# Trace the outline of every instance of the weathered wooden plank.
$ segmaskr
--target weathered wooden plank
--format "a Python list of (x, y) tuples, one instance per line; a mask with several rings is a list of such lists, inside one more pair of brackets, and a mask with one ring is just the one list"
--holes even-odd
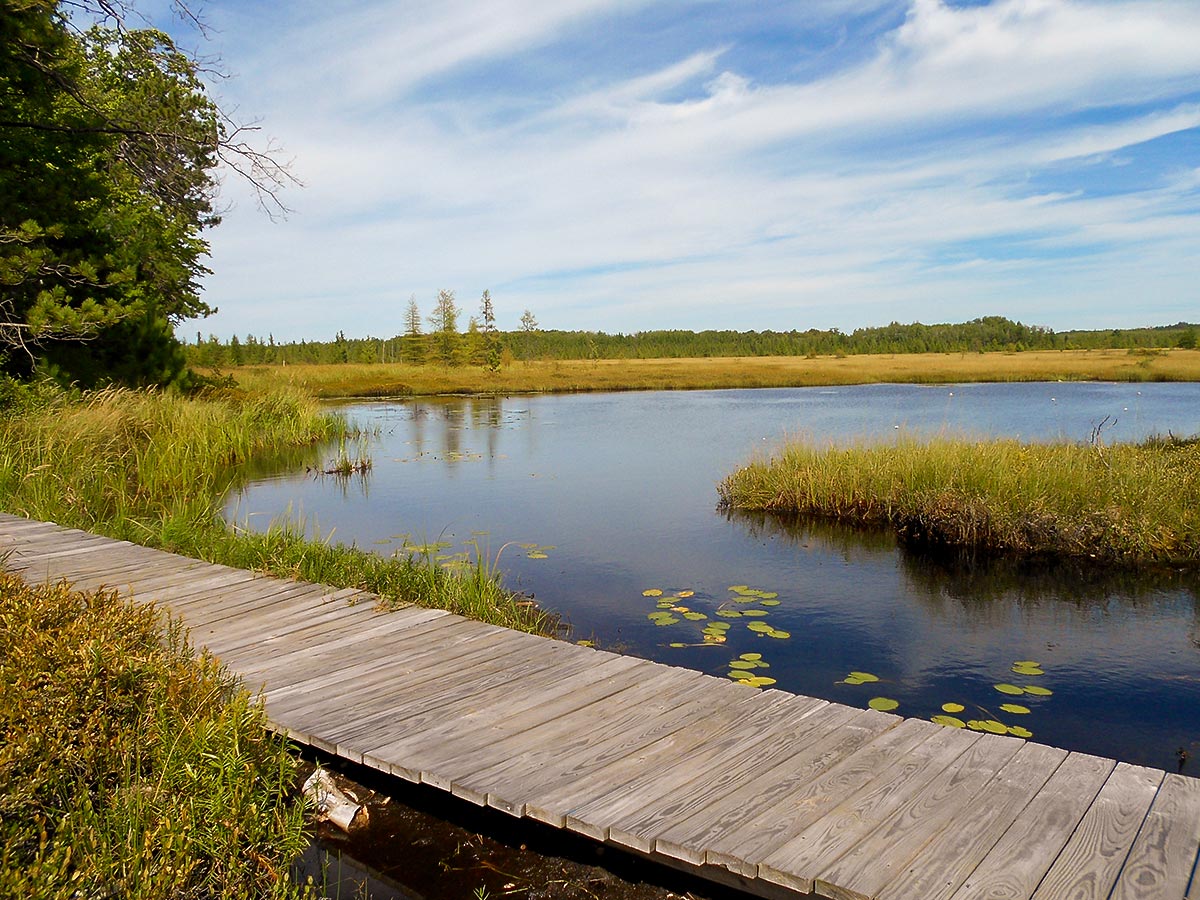
[(263, 695), (273, 716), (301, 709), (310, 703), (313, 696), (320, 696), (336, 688), (339, 684), (380, 677), (379, 668), (381, 662), (386, 662), (390, 672), (394, 663), (411, 674), (429, 658), (439, 658), (448, 670), (459, 670), (468, 661), (479, 654), (501, 652), (512, 655), (516, 652), (512, 645), (504, 641), (503, 637), (475, 631), (451, 623), (449, 627), (457, 633), (455, 637), (441, 639), (447, 642), (438, 647), (430, 647), (418, 652), (379, 655), (353, 654), (357, 662), (347, 662), (348, 653), (325, 653), (318, 651), (307, 654), (292, 664), (275, 668), (263, 674), (270, 685)]
[[(685, 749), (686, 758), (660, 762), (651, 784), (637, 784), (616, 804), (609, 803), (595, 814), (606, 818), (609, 841), (646, 853), (652, 851), (656, 837), (672, 823), (676, 807), (691, 802), (708, 791), (711, 780), (730, 765), (745, 758), (747, 746), (767, 746), (787, 732), (780, 727), (780, 718), (800, 718), (820, 704), (815, 700), (785, 695), (771, 704), (763, 703), (751, 709), (749, 714), (715, 735), (705, 735), (695, 727), (677, 735), (677, 743)], [(582, 821), (582, 812), (573, 812), (572, 816)]]
[[(681, 708), (651, 721), (634, 717), (629, 727), (618, 729), (598, 729), (588, 720), (581, 729), (572, 729), (567, 718), (564, 738), (521, 749), (519, 753), (497, 765), (454, 779), (455, 792), (480, 802), (485, 796), (489, 805), (515, 815), (523, 815), (527, 806), (533, 803), (544, 810), (553, 805), (558, 822), (580, 805), (579, 796), (595, 797), (601, 792), (645, 773), (647, 767), (657, 767), (660, 773), (673, 745), (678, 753), (687, 753), (685, 747), (699, 745), (695, 729), (709, 727), (719, 719), (712, 714), (711, 697), (703, 685), (673, 698)], [(582, 716), (595, 718), (596, 714), (583, 709)], [(605, 785), (603, 789), (591, 790), (588, 785)], [(660, 696), (659, 703), (671, 700)]]
[(891, 849), (879, 859), (880, 868), (892, 867), (902, 870), (881, 889), (872, 892), (882, 900), (903, 900), (910, 897), (921, 897), (925, 900), (945, 900), (952, 895), (1066, 758), (1067, 751), (1027, 742), (982, 790), (956, 804), (947, 803), (924, 817), (919, 827), (931, 836), (905, 868)]
[(1075, 830), (1082, 817), (1115, 767), (1115, 761), (1073, 752), (1064, 761), (953, 895), (952, 900), (1028, 900)]
[[(559, 718), (578, 707), (578, 700), (571, 694), (565, 695), (565, 703), (547, 702), (545, 698), (522, 690), (514, 683), (514, 691), (503, 701), (477, 713), (482, 722), (465, 734), (457, 723), (448, 724), (439, 717), (412, 720), (407, 734), (364, 746), (363, 761), (379, 762), (388, 771), (410, 780), (433, 779), (437, 777), (434, 767), (445, 768), (448, 761), (457, 754), (472, 753), (484, 746), (491, 746), (498, 755), (506, 752), (503, 740)], [(642, 670), (635, 685), (614, 696), (630, 707), (649, 708), (655, 701), (655, 694), (676, 690), (680, 684), (691, 684), (690, 680), (668, 670), (651, 669), (648, 676), (643, 663), (629, 671)], [(557, 699), (564, 699), (564, 695), (555, 693)]]
[(1033, 900), (1094, 900), (1109, 897), (1135, 837), (1143, 822), (1166, 773), (1120, 762), (1114, 769), (1068, 842), (1034, 893)]
[(259, 581), (229, 600), (212, 594), (187, 606), (179, 606), (181, 617), (194, 629), (215, 626), (224, 620), (232, 618), (243, 618), (249, 628), (255, 627), (254, 617), (273, 611), (298, 608), (315, 609), (323, 605), (329, 592), (324, 586), (301, 583), (277, 582), (272, 579)]
[(772, 746), (746, 756), (742, 766), (714, 779), (710, 790), (694, 802), (679, 804), (674, 822), (656, 837), (655, 852), (696, 865), (705, 865), (707, 851), (713, 837), (734, 833), (761, 811), (761, 807), (788, 793), (793, 780), (802, 782), (814, 777), (830, 748), (847, 743), (831, 754), (840, 758), (860, 742), (864, 743), (898, 724), (895, 716), (828, 703), (805, 718), (785, 723), (786, 731)]
[(927, 785), (948, 768), (965, 757), (980, 739), (978, 734), (951, 729), (940, 729), (907, 752), (887, 759), (874, 777), (857, 790), (839, 798), (840, 802), (818, 815), (805, 817), (796, 825), (804, 825), (803, 830), (793, 830), (783, 843), (773, 842), (769, 852), (759, 855), (758, 873), (761, 878), (796, 890), (809, 891), (814, 890), (816, 877), (831, 862), (846, 853), (926, 789)]
[(870, 900), (908, 867), (913, 857), (958, 815), (970, 815), (978, 803), (978, 796), (1024, 745), (1021, 740), (986, 734), (873, 829), (859, 834), (849, 850), (823, 869), (815, 882), (818, 893), (839, 900)]
[(1200, 839), (1200, 780), (1167, 774), (1134, 842), (1110, 900), (1138, 900), (1149, 897), (1177, 897), (1186, 893), (1193, 871)]
[[(598, 777), (611, 763), (620, 763), (625, 759), (624, 748), (619, 741), (599, 738), (590, 742), (590, 753), (577, 762), (569, 758), (557, 766), (554, 774), (540, 773), (536, 790), (525, 801), (525, 814), (558, 827), (564, 826), (566, 814), (580, 804), (582, 797), (586, 796), (585, 779)], [(713, 796), (727, 783), (734, 785), (738, 780), (730, 773), (739, 764), (746, 763), (747, 754), (741, 754), (736, 762), (728, 760), (717, 766), (711, 766), (706, 770)], [(797, 698), (803, 705), (793, 705), (788, 712), (795, 714), (780, 718), (787, 723), (799, 722), (810, 710), (817, 723), (809, 731), (820, 731), (822, 723), (829, 717), (822, 715), (830, 706), (819, 702), (803, 704), (811, 698)], [(685, 805), (689, 808), (700, 802), (708, 803), (709, 791), (706, 789), (704, 799), (693, 795), (675, 802), (681, 810)], [(796, 740), (797, 729), (793, 728), (778, 744)], [(498, 783), (493, 792), (500, 795), (506, 786)], [(763, 762), (762, 771), (770, 769), (770, 762)], [(499, 805), (494, 797), (489, 796), (490, 805)], [(677, 812), (676, 822), (683, 815)], [(481, 779), (485, 773), (477, 773)], [(550, 803), (558, 803), (552, 809)]]
[(757, 807), (755, 816), (736, 829), (712, 836), (706, 854), (706, 861), (750, 878), (761, 875), (762, 863), (781, 847), (839, 805), (875, 788), (880, 788), (897, 777), (896, 766), (928, 741), (938, 739), (942, 742), (921, 750), (909, 766), (917, 766), (944, 743), (942, 727), (920, 720), (907, 720), (866, 743), (863, 732), (836, 742), (821, 742), (819, 756), (801, 759), (796, 770), (798, 777), (785, 780), (786, 791), (773, 793), (773, 801)]
[[(477, 736), (485, 732), (494, 722), (501, 719), (510, 727), (521, 727), (514, 724), (526, 708), (537, 706), (550, 716), (585, 706), (645, 681), (639, 670), (640, 660), (602, 653), (591, 659), (580, 658), (578, 668), (563, 667), (564, 676), (549, 694), (514, 693), (511, 672), (500, 669), (479, 674), (475, 689), (455, 704), (431, 704), (442, 716), (441, 725), (424, 731), (422, 740), (440, 745), (454, 742), (454, 752), (467, 753), (480, 744)], [(339, 753), (363, 756), (364, 748), (377, 747), (381, 742), (395, 739), (399, 730), (395, 724), (376, 722), (339, 737)], [(500, 743), (487, 731), (488, 743)], [(409, 703), (406, 712), (418, 709), (417, 705)], [(414, 726), (407, 724), (401, 727), (406, 733)]]

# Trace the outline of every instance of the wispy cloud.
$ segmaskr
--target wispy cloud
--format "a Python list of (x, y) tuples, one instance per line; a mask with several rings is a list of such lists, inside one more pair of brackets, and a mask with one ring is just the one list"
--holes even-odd
[[(236, 38), (226, 55), (230, 66), (247, 73), (235, 87), (243, 107), (260, 109), (295, 154), (307, 189), (290, 199), (299, 212), (285, 226), (270, 226), (241, 205), (215, 234), (210, 295), (223, 312), (201, 328), (291, 337), (395, 331), (410, 292), (426, 303), (440, 287), (456, 288), (465, 302), (490, 287), (507, 327), (529, 306), (545, 326), (633, 330), (657, 327), (850, 327), (893, 319), (943, 320), (995, 313), (1062, 327), (1171, 320), (1194, 293), (1186, 268), (1200, 248), (1196, 150), (1200, 137), (1200, 10), (1194, 3), (1016, 0), (959, 6), (932, 0), (913, 0), (903, 16), (887, 18), (880, 3), (827, 2), (812, 22), (796, 22), (768, 4), (719, 28), (702, 26), (732, 8), (723, 3), (661, 4), (626, 2), (397, 3), (371, 0), (334, 13), (312, 3), (267, 47)], [(262, 34), (264, 16), (252, 6), (220, 11), (225, 33)], [(824, 61), (817, 75), (804, 63), (817, 51)]]

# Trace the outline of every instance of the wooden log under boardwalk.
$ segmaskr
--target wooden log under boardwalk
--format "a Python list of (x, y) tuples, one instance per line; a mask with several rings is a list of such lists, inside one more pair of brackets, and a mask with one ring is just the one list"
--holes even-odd
[[(1005, 737), (982, 735), (733, 682), (688, 670), (537, 637), (413, 606), (385, 612), (372, 594), (256, 574), (0, 513), (0, 563), (32, 583), (67, 581), (82, 589), (106, 587), (164, 607), (188, 626), (194, 643), (212, 651), (253, 690), (261, 690), (272, 727), (300, 742), (509, 813), (574, 831), (765, 897), (820, 896), (850, 900), (1200, 900), (1200, 780)], [(741, 751), (748, 733), (764, 751), (750, 759)]]

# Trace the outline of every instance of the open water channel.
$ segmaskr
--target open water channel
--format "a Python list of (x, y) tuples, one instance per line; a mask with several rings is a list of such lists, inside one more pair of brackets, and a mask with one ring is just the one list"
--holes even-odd
[[(387, 555), (441, 542), (440, 555), (481, 552), (498, 562), (507, 584), (570, 622), (573, 639), (722, 676), (741, 654), (759, 654), (769, 667), (753, 670), (782, 689), (863, 707), (877, 696), (897, 701), (902, 716), (943, 715), (943, 704), (959, 704), (958, 718), (994, 720), (1029, 731), (1038, 742), (1174, 770), (1188, 753), (1190, 775), (1200, 769), (1200, 574), (1173, 572), (1134, 575), (1075, 565), (1037, 565), (1001, 560), (935, 558), (901, 549), (890, 534), (784, 521), (770, 516), (720, 513), (715, 485), (738, 465), (792, 437), (816, 442), (891, 441), (899, 432), (1087, 441), (1098, 425), (1105, 442), (1139, 440), (1151, 434), (1191, 435), (1200, 430), (1200, 384), (1026, 384), (854, 387), (424, 399), (350, 404), (343, 410), (355, 423), (378, 432), (363, 448), (374, 463), (369, 474), (345, 480), (312, 474), (308, 461), (254, 479), (228, 499), (227, 517), (258, 529), (286, 516), (303, 519), (313, 531)], [(654, 624), (662, 598), (643, 594), (655, 590), (675, 599), (671, 625)], [(704, 642), (703, 631), (728, 624), (723, 643)], [(1016, 661), (1036, 661), (1043, 675), (1013, 673)], [(1034, 686), (1040, 693), (1002, 694), (996, 685)], [(851, 672), (869, 673), (880, 680), (857, 683)]]

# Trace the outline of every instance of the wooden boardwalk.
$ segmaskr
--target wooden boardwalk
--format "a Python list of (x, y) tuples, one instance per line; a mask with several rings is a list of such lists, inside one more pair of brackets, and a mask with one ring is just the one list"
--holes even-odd
[(416, 606), (381, 612), (372, 595), (257, 575), (0, 513), (0, 564), (33, 582), (66, 580), (83, 589), (104, 586), (157, 602), (185, 621), (196, 645), (205, 645), (254, 690), (261, 686), (272, 725), (296, 740), (491, 807), (581, 833), (761, 895), (904, 900), (1134, 900), (1199, 900), (1200, 780), (1004, 737), (950, 728), (771, 690), (760, 690), (687, 670), (518, 633)]

